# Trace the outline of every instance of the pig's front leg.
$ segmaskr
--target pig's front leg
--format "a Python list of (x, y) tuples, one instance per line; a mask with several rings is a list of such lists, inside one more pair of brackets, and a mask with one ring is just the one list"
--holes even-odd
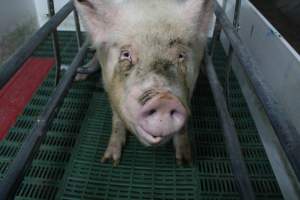
[(109, 142), (108, 146), (101, 160), (102, 163), (108, 161), (108, 160), (112, 160), (113, 165), (116, 166), (117, 166), (120, 160), (122, 151), (122, 148), (125, 144), (126, 140), (126, 131), (125, 127), (123, 123), (120, 119), (118, 115), (114, 112), (113, 111), (112, 124), (112, 131)]
[(176, 160), (178, 165), (182, 165), (184, 163), (191, 164), (192, 162), (191, 148), (189, 139), (187, 131), (187, 128), (185, 127), (178, 133), (174, 136), (173, 141), (174, 146), (176, 155)]

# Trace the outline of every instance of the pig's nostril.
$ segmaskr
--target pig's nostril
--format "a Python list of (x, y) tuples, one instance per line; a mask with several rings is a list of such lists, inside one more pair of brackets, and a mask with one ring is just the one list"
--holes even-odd
[(181, 130), (185, 123), (187, 118), (187, 113), (185, 108), (178, 98), (168, 93), (166, 94), (161, 94), (151, 99), (145, 104), (143, 104), (137, 116), (138, 118), (138, 125), (144, 130), (140, 133), (152, 141), (156, 144), (164, 140), (167, 136), (170, 137), (176, 133)]
[(172, 116), (178, 112), (174, 109), (170, 111), (170, 115)]
[(156, 113), (156, 110), (155, 109), (151, 109), (148, 113), (149, 116), (154, 115), (152, 114)]

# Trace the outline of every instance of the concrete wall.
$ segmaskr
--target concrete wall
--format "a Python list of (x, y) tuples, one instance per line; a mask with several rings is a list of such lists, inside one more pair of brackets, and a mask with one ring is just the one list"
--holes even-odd
[(8, 1), (4, 1), (0, 2), (0, 64), (4, 62), (15, 50), (18, 47), (38, 28), (38, 24), (37, 24), (35, 7), (34, 0), (12, 0)]
[[(48, 7), (47, 0), (34, 0), (35, 4), (36, 10), (39, 26), (41, 26), (49, 19), (48, 14)], [(75, 27), (73, 13), (70, 13), (70, 14), (58, 28), (58, 30), (65, 30), (69, 31), (70, 30), (74, 31), (75, 29)], [(70, 0), (54, 0), (55, 10), (55, 12), (57, 12)]]

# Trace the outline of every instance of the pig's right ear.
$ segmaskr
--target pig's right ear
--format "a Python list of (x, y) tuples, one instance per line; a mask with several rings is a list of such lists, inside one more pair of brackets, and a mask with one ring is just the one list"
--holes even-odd
[(102, 44), (104, 42), (108, 42), (109, 38), (110, 32), (114, 30), (116, 22), (115, 20), (119, 14), (119, 10), (117, 5), (112, 1), (106, 0), (74, 0), (74, 4), (78, 12), (81, 17), (86, 28), (91, 37), (93, 44), (97, 46)]

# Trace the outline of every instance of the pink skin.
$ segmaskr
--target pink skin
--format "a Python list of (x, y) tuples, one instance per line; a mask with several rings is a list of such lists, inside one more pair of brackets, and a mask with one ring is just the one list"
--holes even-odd
[(169, 139), (175, 134), (179, 132), (183, 127), (186, 122), (188, 115), (188, 113), (186, 109), (177, 97), (176, 97), (169, 92), (160, 92), (155, 96), (149, 100), (143, 105), (137, 102), (137, 98), (133, 98), (137, 95), (136, 91), (130, 94), (136, 94), (134, 95), (129, 95), (127, 100), (127, 113), (131, 113), (127, 117), (131, 118), (131, 126), (135, 133), (142, 143), (148, 146), (151, 145), (158, 145), (163, 143)]
[(138, 113), (139, 118), (138, 125), (146, 132), (154, 137), (164, 137), (176, 132), (182, 128), (186, 120), (187, 116), (186, 110), (178, 99), (174, 96), (169, 93), (161, 93), (156, 96), (147, 102), (141, 109), (139, 115)]

